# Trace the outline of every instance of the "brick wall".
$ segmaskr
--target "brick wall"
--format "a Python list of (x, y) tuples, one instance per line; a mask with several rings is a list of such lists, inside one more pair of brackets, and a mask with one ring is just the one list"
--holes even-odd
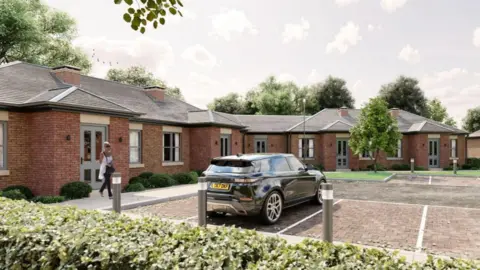
[(458, 142), (457, 140), (458, 147), (457, 145), (458, 151), (458, 163), (462, 165), (466, 163), (466, 158), (465, 160), (467, 148), (466, 136), (464, 135), (458, 135)]
[[(266, 134), (263, 136), (267, 136), (267, 152), (272, 153), (287, 153), (287, 147), (286, 143), (287, 139), (287, 135), (283, 134), (280, 135), (276, 134)], [(255, 140), (254, 142), (255, 135), (253, 134), (246, 134), (246, 145), (245, 150), (246, 148), (246, 153), (254, 153), (255, 149)]]
[[(110, 122), (108, 136), (108, 140), (112, 146), (114, 162), (116, 171), (122, 174), (122, 188), (128, 184), (128, 179), (126, 179), (129, 174), (129, 123), (128, 119), (124, 118), (120, 118), (110, 117)], [(122, 142), (118, 141), (122, 137)]]
[(231, 154), (234, 155), (239, 154), (237, 153), (242, 153), (243, 141), (243, 136), (240, 130), (234, 129), (232, 129), (231, 142)]
[(428, 167), (428, 135), (426, 134), (415, 134), (409, 136), (409, 142), (408, 142), (410, 146), (409, 148), (410, 156), (411, 157), (415, 159), (415, 164), (416, 166), (420, 166), (427, 169)]
[(449, 134), (442, 134), (440, 137), (440, 146), (439, 144), (440, 155), (439, 160), (440, 158), (440, 168), (444, 168), (449, 166), (450, 163), (454, 163), (450, 160), (451, 152)]
[(327, 133), (323, 134), (323, 164), (326, 171), (335, 171), (336, 169), (336, 135), (333, 133)]
[[(213, 136), (213, 128), (209, 127), (201, 127), (199, 128), (190, 128), (190, 137), (192, 140), (190, 143), (190, 166), (192, 170), (203, 170), (207, 168), (210, 162), (215, 144), (215, 139)], [(217, 152), (218, 156), (220, 152), (219, 147)], [(219, 128), (218, 130), (217, 130), (219, 135)], [(220, 139), (218, 137), (217, 141)]]
[(468, 158), (480, 158), (480, 138), (469, 138), (467, 141), (467, 145), (468, 149), (467, 150), (467, 154)]
[[(384, 166), (389, 169), (391, 168), (393, 164), (406, 164), (410, 165), (410, 161), (409, 140), (410, 142), (409, 136), (411, 135), (404, 135), (402, 139), (402, 157), (401, 159), (393, 158), (387, 158), (387, 154), (386, 153), (382, 151), (379, 153), (378, 162)], [(369, 165), (375, 163), (371, 160), (367, 159), (361, 159), (357, 156), (359, 159), (359, 168), (364, 169)]]

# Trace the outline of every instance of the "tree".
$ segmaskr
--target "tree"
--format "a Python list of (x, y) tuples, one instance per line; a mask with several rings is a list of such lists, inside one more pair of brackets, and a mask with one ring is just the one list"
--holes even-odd
[(322, 83), (315, 84), (310, 87), (314, 88), (317, 104), (316, 112), (325, 108), (339, 108), (345, 106), (348, 108), (354, 108), (354, 99), (346, 86), (346, 83), (343, 79), (330, 76)]
[(37, 0), (2, 0), (0, 3), (0, 24), (0, 62), (8, 62), (19, 60), (46, 66), (71, 65), (81, 68), (83, 73), (88, 73), (91, 68), (91, 64), (87, 56), (79, 49), (72, 46), (71, 42), (76, 36), (76, 23), (68, 14), (54, 10)]
[(374, 162), (374, 171), (377, 172), (377, 161), (380, 151), (384, 151), (388, 154), (393, 155), (397, 149), (398, 145), (398, 141), (401, 137), (396, 121), (389, 112), (387, 104), (381, 97), (371, 98), (365, 107), (361, 109), (359, 120), (356, 126), (351, 129), (350, 134), (349, 146), (356, 155), (366, 152), (370, 153), (370, 157)]
[(447, 110), (442, 104), (440, 100), (438, 98), (434, 98), (427, 103), (428, 114), (429, 118), (441, 123), (443, 123), (452, 126), (456, 126), (456, 124), (455, 120), (448, 115)]
[(309, 85), (311, 86), (307, 86), (303, 87), (294, 93), (294, 100), (296, 109), (295, 110), (295, 114), (303, 115), (304, 111), (304, 106), (303, 101), (305, 98), (305, 114), (309, 115), (313, 115), (319, 111), (318, 106), (319, 108), (316, 98), (317, 89), (317, 85)]
[(122, 83), (136, 86), (144, 88), (150, 86), (162, 86), (166, 87), (166, 93), (168, 96), (182, 100), (184, 100), (181, 90), (177, 87), (167, 87), (165, 82), (160, 79), (155, 77), (153, 73), (147, 71), (145, 67), (141, 66), (133, 66), (126, 69), (118, 69), (112, 68), (107, 72), (106, 79)]
[(298, 91), (298, 87), (292, 82), (284, 83), (277, 81), (274, 76), (270, 76), (264, 81), (259, 84), (259, 93), (255, 100), (255, 105), (258, 110), (258, 114), (269, 115), (290, 115), (295, 113), (296, 109), (294, 101), (294, 93)]
[(380, 95), (387, 103), (389, 108), (396, 108), (400, 109), (416, 114), (423, 116), (428, 117), (428, 113), (427, 100), (424, 95), (424, 93), (418, 85), (418, 80), (409, 77), (401, 76), (393, 82), (382, 86), (380, 91)]
[(179, 9), (179, 7), (183, 7), (182, 1), (178, 0), (144, 0), (136, 1), (137, 8), (133, 8), (133, 0), (114, 0), (114, 4), (122, 4), (123, 1), (129, 6), (126, 13), (124, 13), (123, 18), (126, 22), (130, 24), (131, 28), (136, 31), (140, 30), (139, 31), (143, 34), (146, 30), (145, 26), (151, 23), (155, 29), (160, 25), (158, 24), (164, 25), (166, 22), (166, 17), (178, 15), (183, 17), (183, 15)]
[(233, 114), (242, 114), (244, 109), (244, 103), (240, 95), (236, 93), (230, 93), (225, 96), (219, 98), (215, 98), (213, 102), (208, 105), (209, 110), (214, 110), (220, 112), (228, 113)]
[(466, 116), (463, 120), (463, 129), (471, 133), (480, 130), (480, 105), (476, 107), (468, 110)]
[(258, 91), (254, 90), (251, 90), (246, 93), (243, 106), (244, 108), (243, 113), (246, 114), (256, 114), (260, 111), (259, 110), (256, 105), (256, 100), (258, 95)]

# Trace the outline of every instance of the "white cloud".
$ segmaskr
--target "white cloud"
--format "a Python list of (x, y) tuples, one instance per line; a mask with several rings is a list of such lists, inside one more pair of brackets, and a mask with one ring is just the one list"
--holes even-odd
[(415, 49), (409, 44), (406, 45), (406, 46), (402, 48), (398, 55), (398, 59), (405, 61), (411, 64), (415, 64), (419, 62), (420, 62), (420, 54), (418, 50), (419, 49)]
[(480, 27), (478, 27), (474, 30), (473, 35), (473, 45), (476, 47), (480, 47)]
[(136, 65), (141, 65), (161, 78), (165, 78), (168, 70), (175, 63), (175, 58), (172, 47), (168, 42), (155, 40), (144, 36), (131, 40), (108, 40), (104, 37), (100, 38), (95, 38), (84, 36), (77, 39), (73, 42), (75, 46), (82, 48), (91, 58), (93, 65), (91, 75), (94, 76), (104, 78), (110, 68), (127, 68)]
[(468, 72), (467, 70), (463, 68), (453, 68), (450, 70), (442, 71), (434, 73), (430, 75), (425, 75), (420, 81), (420, 86), (423, 88), (429, 88), (438, 86), (441, 87), (445, 87), (444, 85), (445, 83), (453, 80), (460, 77), (461, 75), (465, 75), (469, 73)]
[(222, 37), (229, 42), (232, 38), (232, 35), (236, 34), (240, 35), (246, 32), (250, 33), (252, 35), (258, 34), (258, 31), (251, 21), (247, 18), (244, 12), (238, 10), (232, 9), (212, 16), (212, 20), (213, 32), (210, 33), (210, 35)]
[(358, 0), (335, 0), (336, 4), (341, 7), (347, 6), (351, 4), (357, 3), (360, 1)]
[(327, 44), (326, 49), (326, 54), (333, 52), (334, 50), (338, 50), (339, 54), (345, 54), (349, 47), (357, 45), (357, 43), (363, 38), (359, 34), (359, 26), (350, 21), (348, 23), (341, 27), (339, 31), (335, 36), (333, 41)]
[(217, 62), (216, 57), (212, 54), (205, 48), (201, 45), (197, 44), (196, 45), (189, 47), (183, 52), (181, 56), (183, 59), (191, 61), (198, 65), (203, 66), (208, 68), (212, 68), (216, 66)]
[(386, 11), (390, 13), (391, 13), (398, 9), (402, 7), (406, 4), (407, 0), (381, 0), (381, 7)]
[(302, 17), (301, 20), (302, 21), (298, 24), (285, 24), (283, 33), (282, 34), (284, 43), (287, 43), (293, 40), (304, 40), (308, 35), (308, 31), (310, 27), (310, 26), (309, 22)]
[(289, 82), (291, 81), (296, 82), (297, 80), (295, 76), (291, 74), (287, 73), (283, 73), (278, 76), (277, 75), (277, 80), (280, 82)]
[(321, 80), (320, 75), (316, 69), (312, 69), (312, 70), (308, 76), (307, 80), (308, 80), (309, 83), (315, 83)]
[(383, 29), (382, 25), (376, 25), (376, 26), (372, 24), (368, 24), (368, 31), (372, 32), (373, 31), (377, 30), (381, 30)]
[(198, 72), (190, 72), (188, 79), (190, 83), (194, 85), (194, 86), (207, 87), (215, 86), (219, 84), (219, 82), (213, 79), (206, 75), (197, 73)]

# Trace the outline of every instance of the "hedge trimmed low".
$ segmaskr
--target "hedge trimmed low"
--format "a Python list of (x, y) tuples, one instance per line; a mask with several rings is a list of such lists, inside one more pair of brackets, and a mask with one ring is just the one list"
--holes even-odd
[(125, 192), (140, 192), (146, 190), (146, 189), (141, 183), (137, 182), (136, 183), (128, 184), (125, 188)]
[(178, 184), (188, 184), (193, 182), (194, 180), (194, 179), (190, 173), (177, 173), (173, 175), (172, 174), (173, 180), (174, 178), (177, 183), (178, 181)]
[(47, 204), (59, 203), (65, 201), (65, 197), (61, 196), (37, 196), (32, 199), (32, 202), (38, 203)]
[(33, 192), (28, 187), (20, 185), (16, 185), (12, 186), (9, 186), (2, 190), (4, 191), (4, 192), (12, 190), (18, 190), (23, 194), (25, 195), (26, 199), (30, 200), (31, 199), (34, 197)]
[(0, 197), (0, 269), (273, 269), (455, 269), (478, 269), (480, 263), (458, 259), (446, 260), (429, 258), (425, 264), (410, 264), (398, 255), (375, 249), (364, 249), (351, 245), (335, 245), (309, 240), (296, 245), (288, 245), (285, 240), (277, 237), (266, 237), (252, 230), (239, 230), (235, 228), (221, 227), (210, 229), (183, 224), (175, 225), (156, 218), (146, 219), (134, 219), (113, 213), (103, 213), (70, 207), (49, 206), (21, 201), (13, 201)]
[(92, 191), (92, 187), (88, 184), (84, 182), (78, 181), (74, 182), (71, 182), (66, 184), (61, 187), (60, 194), (62, 196), (69, 200), (72, 199), (79, 199), (89, 197), (89, 195)]
[(159, 188), (172, 186), (177, 184), (177, 183), (170, 175), (166, 174), (155, 174), (151, 176), (148, 181), (153, 188)]
[(153, 174), (152, 172), (143, 172), (137, 177), (140, 177), (148, 180)]
[(11, 190), (3, 191), (1, 195), (3, 197), (14, 200), (25, 200), (27, 199), (25, 195), (19, 190), (17, 189), (13, 189), (15, 190)]

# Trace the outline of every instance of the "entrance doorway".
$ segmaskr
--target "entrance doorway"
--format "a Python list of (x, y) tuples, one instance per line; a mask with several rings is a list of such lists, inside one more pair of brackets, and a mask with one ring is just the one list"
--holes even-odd
[(428, 160), (429, 168), (439, 168), (439, 139), (429, 139), (428, 145), (429, 150), (428, 155)]
[(106, 130), (107, 130), (105, 126), (85, 126), (81, 125), (80, 148), (80, 159), (81, 163), (80, 168), (80, 180), (90, 184), (92, 187), (92, 189), (100, 189), (103, 181), (98, 178), (100, 165), (99, 159), (103, 146), (103, 144), (106, 140)]
[(347, 169), (349, 168), (348, 155), (348, 140), (346, 139), (337, 139), (337, 145), (336, 164), (336, 168), (339, 169)]

